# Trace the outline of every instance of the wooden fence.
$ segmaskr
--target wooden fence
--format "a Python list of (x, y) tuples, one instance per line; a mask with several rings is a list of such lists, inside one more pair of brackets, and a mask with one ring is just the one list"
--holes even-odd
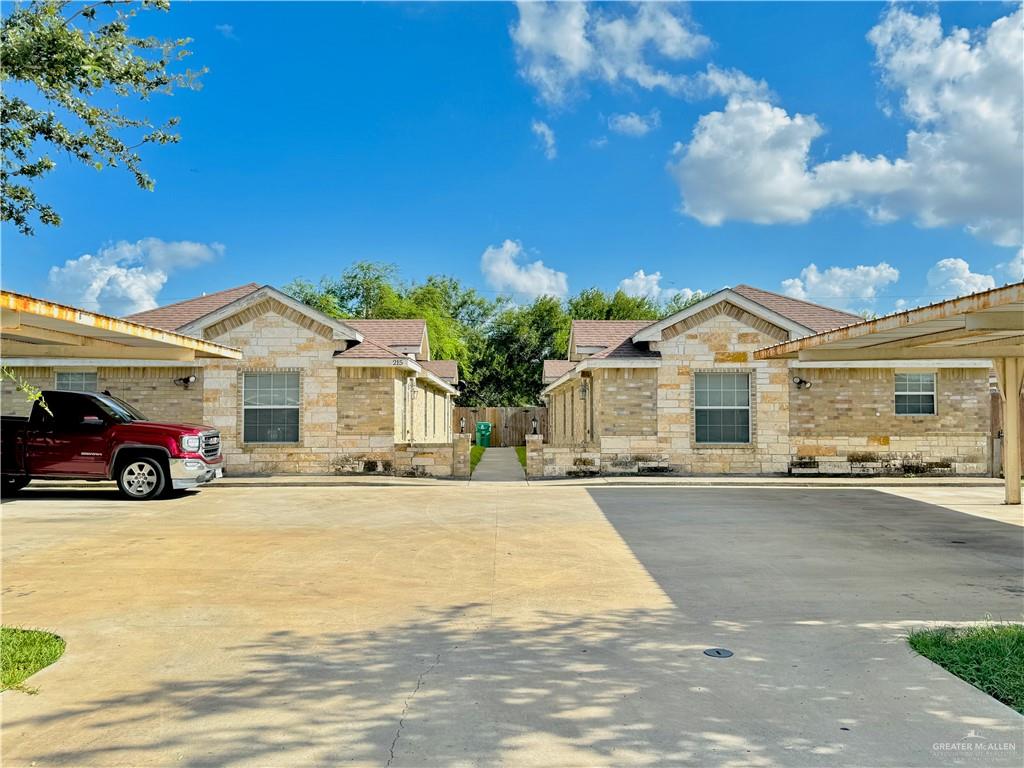
[(492, 424), (491, 446), (496, 447), (525, 445), (525, 436), (532, 433), (532, 419), (536, 418), (538, 422), (537, 428), (538, 434), (546, 434), (547, 424), (547, 409), (543, 407), (454, 407), (453, 424), (455, 431), (460, 431), (460, 419), (465, 419), (465, 432), (475, 433), (475, 422), (488, 422)]

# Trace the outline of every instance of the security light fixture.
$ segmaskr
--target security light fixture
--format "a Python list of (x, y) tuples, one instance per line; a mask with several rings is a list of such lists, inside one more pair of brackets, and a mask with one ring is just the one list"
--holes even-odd
[(794, 376), (792, 380), (795, 386), (799, 389), (809, 389), (812, 385), (812, 383), (798, 376)]
[(181, 386), (185, 389), (189, 389), (190, 385), (195, 383), (198, 378), (194, 375), (188, 375), (173, 380), (174, 383)]

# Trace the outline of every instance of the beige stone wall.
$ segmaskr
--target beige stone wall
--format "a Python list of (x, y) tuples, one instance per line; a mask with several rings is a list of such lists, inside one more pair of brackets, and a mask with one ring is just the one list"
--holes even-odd
[[(554, 445), (566, 446), (586, 443), (590, 434), (588, 428), (591, 422), (591, 398), (593, 387), (590, 379), (573, 378), (551, 393), (548, 399), (548, 410), (549, 444)], [(582, 388), (585, 381), (589, 392), (584, 396)]]
[[(3, 416), (28, 416), (32, 407), (32, 403), (26, 400), (25, 394), (18, 390), (15, 383), (5, 377), (0, 382), (0, 408)], [(52, 389), (55, 384), (55, 378), (54, 369), (49, 367), (34, 367), (32, 368), (11, 368), (12, 372), (21, 380), (34, 387), (41, 389)]]
[[(109, 390), (112, 394), (132, 404), (152, 420), (184, 423), (203, 424), (203, 369), (199, 367), (103, 367), (95, 368), (54, 366), (48, 367), (13, 369), (17, 375), (33, 386), (46, 390), (55, 388), (56, 372), (61, 370), (85, 372), (95, 372), (97, 376), (97, 391)], [(3, 415), (26, 416), (32, 406), (9, 379), (3, 379), (1, 395)], [(173, 380), (195, 374), (198, 381), (187, 389)]]
[(652, 437), (657, 435), (657, 390), (658, 378), (656, 369), (644, 368), (600, 368), (593, 371), (592, 377), (595, 401), (595, 435), (622, 437), (643, 436)]
[(437, 443), (396, 444), (395, 449), (394, 474), (408, 476), (452, 477), (454, 462), (453, 444), (449, 442)]
[(895, 415), (895, 369), (841, 368), (824, 369), (793, 367), (792, 374), (812, 383), (810, 388), (799, 389), (790, 384), (792, 449), (798, 472), (831, 474), (937, 472), (961, 474), (987, 474), (990, 468), (991, 408), (987, 369), (936, 369), (936, 415)]
[(454, 433), (452, 443), (453, 461), (452, 476), (456, 478), (461, 478), (468, 479), (471, 475), (471, 453), (472, 435), (468, 433)]
[[(752, 474), (787, 472), (790, 457), (789, 436), (789, 374), (786, 361), (754, 361), (752, 353), (785, 337), (785, 332), (731, 305), (718, 305), (713, 312), (707, 310), (666, 331), (664, 340), (657, 345), (662, 357), (662, 364), (658, 371), (658, 438), (669, 465), (676, 471), (697, 474)], [(751, 405), (751, 439), (749, 444), (725, 445), (699, 444), (695, 439), (693, 382), (695, 372), (747, 373), (750, 377)]]
[[(259, 305), (259, 311), (245, 310), (245, 322), (238, 323), (236, 318), (207, 330), (207, 339), (242, 350), (244, 357), (240, 361), (212, 360), (206, 367), (204, 382), (204, 417), (206, 422), (221, 431), (226, 473), (242, 474), (281, 473), (323, 473), (331, 471), (333, 457), (338, 451), (338, 371), (333, 362), (335, 343), (317, 327), (307, 327), (279, 311), (276, 303), (267, 302), (268, 306)], [(243, 375), (248, 372), (293, 372), (298, 372), (300, 391), (299, 438), (297, 443), (246, 443), (243, 439)]]

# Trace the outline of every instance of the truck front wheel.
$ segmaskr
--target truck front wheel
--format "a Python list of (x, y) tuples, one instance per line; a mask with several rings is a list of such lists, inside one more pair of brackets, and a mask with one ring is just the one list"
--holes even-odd
[(121, 467), (117, 475), (117, 483), (121, 493), (131, 500), (148, 500), (158, 497), (163, 491), (165, 487), (167, 474), (161, 462), (154, 458), (146, 456), (141, 456), (128, 459)]

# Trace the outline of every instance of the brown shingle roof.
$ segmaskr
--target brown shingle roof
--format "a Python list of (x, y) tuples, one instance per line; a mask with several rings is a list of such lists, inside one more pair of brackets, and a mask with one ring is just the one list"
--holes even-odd
[(595, 346), (608, 347), (634, 335), (647, 326), (651, 325), (653, 321), (635, 320), (572, 320), (571, 333), (574, 344), (580, 346)]
[(429, 361), (417, 361), (424, 369), (444, 380), (454, 384), (458, 382), (458, 363), (454, 360), (433, 360)]
[(763, 306), (790, 320), (806, 327), (817, 333), (860, 322), (864, 319), (857, 315), (742, 284), (730, 289), (734, 292)]
[(405, 356), (395, 352), (369, 338), (364, 337), (364, 340), (345, 350), (334, 353), (334, 357), (342, 358), (375, 359), (405, 358)]
[(577, 364), (576, 362), (567, 360), (543, 360), (542, 384), (548, 384), (555, 381), (573, 369)]
[(419, 347), (426, 331), (425, 321), (421, 319), (346, 319), (341, 321), (366, 337), (371, 338), (376, 342), (385, 346), (400, 346)]
[(260, 289), (260, 285), (256, 283), (249, 283), (244, 285), (212, 293), (126, 316), (124, 319), (166, 330), (176, 330)]

